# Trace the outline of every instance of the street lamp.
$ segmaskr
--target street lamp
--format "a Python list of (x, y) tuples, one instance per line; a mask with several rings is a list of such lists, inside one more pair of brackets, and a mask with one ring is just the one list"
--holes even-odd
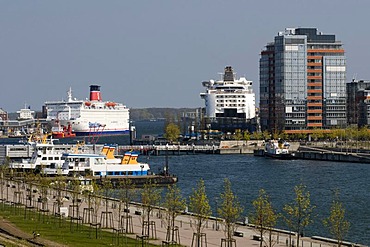
[(216, 197), (215, 198), (215, 203), (216, 207), (215, 214), (215, 219), (216, 223), (215, 221), (216, 225), (215, 223), (216, 229), (217, 232), (218, 230), (218, 212), (217, 214), (218, 208), (218, 199), (220, 198)]
[(208, 123), (206, 126), (207, 126), (208, 136), (208, 140), (210, 140), (210, 132), (211, 124)]

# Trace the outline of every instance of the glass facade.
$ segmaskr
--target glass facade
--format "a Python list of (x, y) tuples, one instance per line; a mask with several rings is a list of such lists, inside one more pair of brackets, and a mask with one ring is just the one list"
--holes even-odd
[(269, 43), (261, 53), (260, 64), (260, 117), (261, 129), (272, 132), (284, 130), (297, 130), (317, 128), (328, 128), (345, 123), (346, 117), (346, 61), (344, 55), (344, 51), (340, 42), (335, 41), (335, 35), (323, 35), (314, 28), (289, 28), (275, 37), (273, 43)]

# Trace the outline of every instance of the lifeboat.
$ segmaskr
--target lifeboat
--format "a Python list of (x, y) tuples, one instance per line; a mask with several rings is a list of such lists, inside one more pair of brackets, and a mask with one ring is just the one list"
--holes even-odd
[(87, 101), (85, 103), (86, 106), (90, 106), (91, 104), (91, 102)]
[(108, 107), (113, 107), (117, 104), (113, 102), (108, 102), (104, 104)]

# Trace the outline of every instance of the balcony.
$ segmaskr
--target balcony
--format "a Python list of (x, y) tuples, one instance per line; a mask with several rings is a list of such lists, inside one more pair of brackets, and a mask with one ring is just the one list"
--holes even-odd
[(320, 120), (320, 121), (324, 118), (321, 116), (307, 116), (307, 120), (310, 121), (315, 121)]
[(322, 127), (322, 123), (307, 123), (307, 127)]

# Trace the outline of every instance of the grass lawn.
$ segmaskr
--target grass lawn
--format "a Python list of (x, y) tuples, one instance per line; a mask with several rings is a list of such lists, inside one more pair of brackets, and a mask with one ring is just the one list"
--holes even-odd
[[(64, 245), (76, 247), (97, 246), (135, 246), (136, 240), (122, 236), (119, 238), (112, 233), (104, 230), (97, 230), (88, 226), (72, 223), (68, 220), (53, 216), (41, 215), (37, 212), (27, 210), (25, 215), (24, 207), (19, 208), (1, 203), (0, 206), (0, 216), (6, 219), (16, 225), (16, 227), (25, 232), (31, 234), (35, 233), (40, 234), (39, 238), (47, 239)], [(5, 246), (11, 246), (9, 243)], [(136, 245), (141, 246), (141, 243)], [(24, 244), (24, 241), (20, 242)], [(153, 244), (148, 246), (154, 246)]]

